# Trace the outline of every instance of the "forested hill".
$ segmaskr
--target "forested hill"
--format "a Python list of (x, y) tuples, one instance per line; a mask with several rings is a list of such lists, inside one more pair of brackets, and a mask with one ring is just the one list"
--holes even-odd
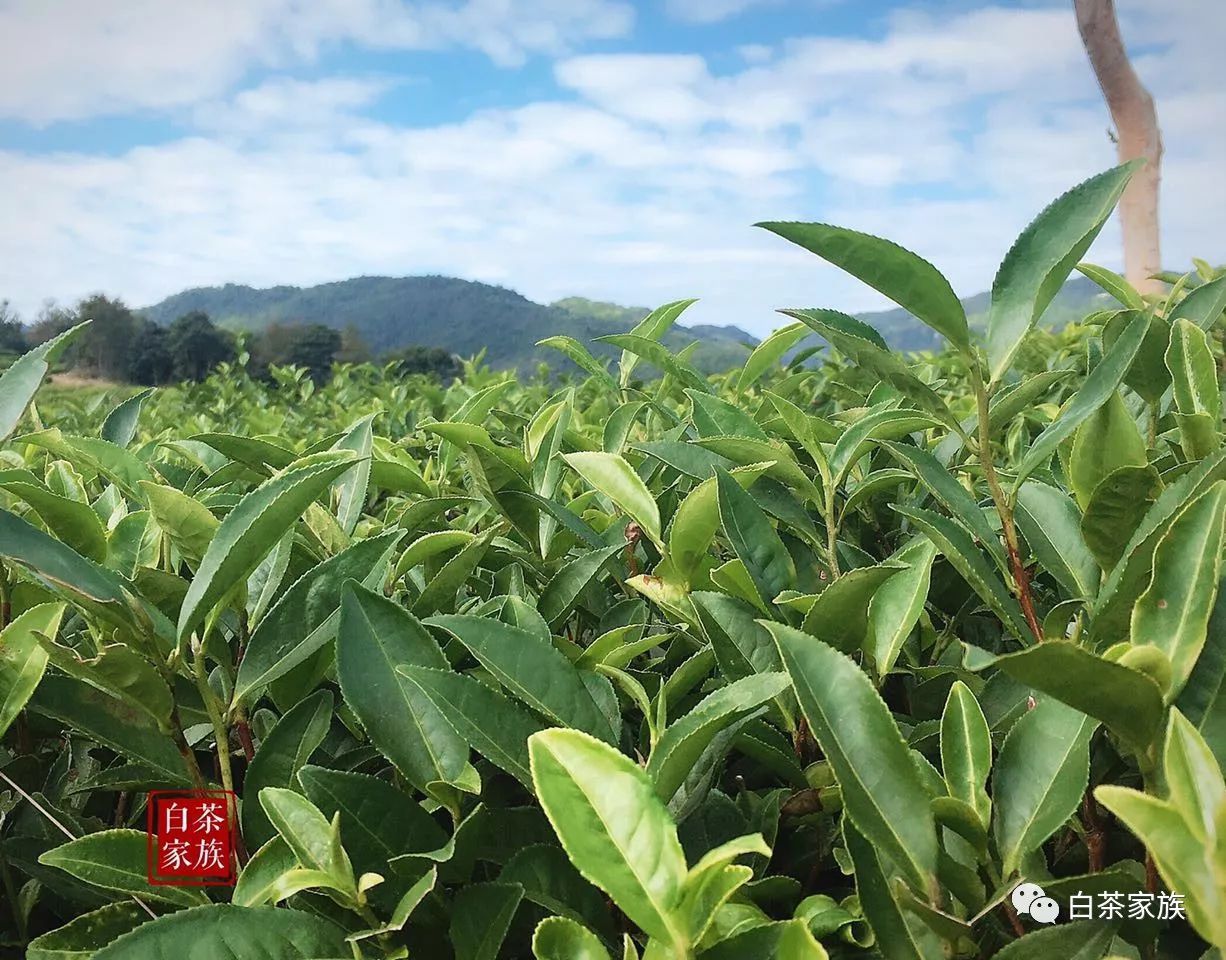
[[(440, 347), (463, 356), (472, 356), (485, 347), (490, 365), (528, 369), (541, 359), (557, 365), (561, 358), (556, 352), (534, 347), (538, 340), (563, 333), (586, 343), (599, 336), (626, 331), (648, 312), (644, 309), (571, 297), (545, 306), (504, 287), (440, 276), (413, 277), (362, 277), (304, 288), (283, 286), (261, 289), (232, 284), (186, 290), (140, 311), (163, 325), (192, 310), (202, 310), (219, 323), (232, 329), (258, 330), (274, 322), (321, 323), (337, 329), (354, 328), (376, 354), (411, 344)], [(706, 372), (739, 366), (757, 338), (736, 327), (700, 325), (673, 328), (664, 341), (674, 351), (696, 340), (700, 343), (691, 360)], [(879, 329), (892, 347), (909, 350), (936, 348), (938, 336), (901, 308), (860, 315)], [(1043, 318), (1046, 325), (1059, 327), (1095, 308), (1102, 294), (1089, 280), (1078, 276), (1067, 283)], [(981, 322), (990, 297), (986, 292), (963, 300), (972, 323)]]
[[(362, 277), (305, 288), (283, 286), (261, 289), (232, 284), (187, 290), (139, 311), (163, 325), (192, 310), (202, 310), (221, 325), (234, 329), (258, 330), (274, 322), (321, 323), (337, 329), (354, 328), (375, 354), (412, 344), (441, 347), (465, 357), (486, 349), (488, 362), (495, 367), (530, 368), (537, 360), (560, 363), (561, 354), (534, 346), (539, 339), (564, 333), (586, 343), (598, 336), (627, 331), (648, 312), (645, 308), (629, 308), (575, 298), (544, 306), (504, 287), (440, 276), (401, 277)], [(702, 370), (725, 370), (742, 362), (755, 338), (737, 328), (706, 326), (691, 328), (677, 327), (664, 340), (674, 351), (695, 340), (701, 341), (693, 359)]]

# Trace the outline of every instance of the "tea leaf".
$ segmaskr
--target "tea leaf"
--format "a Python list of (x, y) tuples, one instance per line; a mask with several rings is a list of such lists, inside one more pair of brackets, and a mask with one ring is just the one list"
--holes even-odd
[(527, 747), (527, 741), (532, 734), (547, 727), (529, 713), (476, 679), (447, 671), (418, 667), (398, 667), (397, 671), (405, 681), (417, 688), (451, 724), (470, 747), (528, 787), (532, 788)]
[(1097, 410), (1111, 398), (1134, 360), (1147, 332), (1149, 319), (1145, 313), (1136, 313), (1115, 343), (1087, 377), (1081, 387), (1052, 423), (1035, 440), (1018, 468), (1014, 483), (1014, 491), (1040, 467), (1048, 461), (1061, 442), (1070, 435)]
[(246, 496), (228, 513), (209, 545), (183, 602), (177, 628), (180, 643), (184, 643), (193, 630), (203, 621), (210, 611), (233, 587), (244, 581), (285, 530), (299, 519), (307, 507), (341, 474), (357, 462), (349, 458), (294, 468), (268, 481)]
[(333, 639), (337, 631), (344, 586), (349, 579), (359, 581), (364, 587), (375, 588), (386, 578), (389, 558), (400, 538), (399, 532), (392, 531), (356, 543), (341, 553), (313, 567), (287, 589), (260, 620), (252, 634), (236, 676), (233, 702), (242, 703), (255, 691), (288, 673)]
[(39, 857), (39, 862), (62, 870), (90, 884), (127, 894), (135, 894), (144, 899), (179, 907), (188, 907), (208, 903), (208, 898), (202, 889), (184, 886), (152, 886), (148, 880), (147, 853), (147, 835), (140, 830), (101, 830), (58, 846)]
[(991, 663), (1028, 687), (1045, 693), (1080, 711), (1101, 721), (1138, 748), (1148, 747), (1164, 715), (1163, 689), (1148, 675), (1125, 665), (1104, 659), (1076, 644), (1059, 640), (1050, 640), (1026, 650), (991, 659)]
[(404, 608), (350, 581), (343, 590), (337, 639), (337, 673), (342, 693), (374, 744), (412, 784), (423, 790), (433, 782), (455, 783), (468, 759), (468, 747), (446, 719), (427, 699), (414, 699), (414, 690), (394, 670), (399, 666), (449, 667), (447, 661), (426, 629)]
[(39, 634), (55, 637), (67, 605), (60, 603), (48, 603), (33, 607), (23, 613), (6, 626), (0, 634), (0, 736), (6, 731), (31, 697), (41, 681), (48, 659), (47, 655), (38, 639)]
[(573, 920), (558, 916), (551, 916), (542, 921), (537, 927), (533, 937), (533, 955), (539, 960), (610, 960), (609, 954), (597, 936)]
[(770, 699), (780, 695), (789, 685), (788, 676), (782, 673), (762, 673), (740, 679), (710, 694), (688, 713), (670, 725), (663, 733), (648, 759), (645, 772), (653, 780), (659, 797), (667, 803), (671, 800), (701, 756), (719, 733), (741, 719), (754, 714)]
[[(555, 723), (585, 731), (611, 743), (617, 740), (617, 731), (593, 695), (593, 690), (609, 683), (603, 678), (577, 670), (551, 643), (527, 631), (485, 618), (453, 615), (431, 618), (430, 625), (440, 627), (457, 638), (514, 696)], [(592, 677), (591, 687), (584, 677)]]
[(1053, 202), (1028, 225), (1008, 252), (995, 277), (987, 323), (987, 346), (992, 382), (998, 381), (1010, 366), (1018, 348), (1105, 224), (1139, 162), (1133, 161), (1088, 179)]
[(153, 393), (153, 389), (145, 389), (122, 401), (112, 409), (103, 422), (100, 432), (101, 438), (120, 447), (127, 447), (134, 437), (140, 412), (144, 402)]
[[(938, 846), (926, 794), (896, 724), (865, 674), (848, 658), (810, 636), (780, 623), (763, 623), (776, 640), (805, 715), (836, 775), (849, 818), (875, 846), (889, 856), (917, 889), (927, 890), (934, 881)], [(844, 717), (856, 717), (856, 723), (843, 723)]]
[(985, 827), (990, 823), (991, 802), (985, 789), (991, 767), (992, 751), (990, 732), (985, 718), (974, 695), (964, 683), (956, 681), (951, 688), (941, 720), (940, 739), (942, 770), (951, 795), (969, 805), (979, 817)]
[(774, 331), (756, 346), (738, 375), (736, 388), (739, 393), (755, 383), (789, 351), (809, 334), (809, 330), (803, 323), (794, 323)]
[(717, 500), (721, 525), (736, 554), (744, 564), (762, 601), (768, 603), (795, 582), (795, 568), (791, 557), (763, 511), (727, 472), (721, 470), (717, 475)]
[(558, 729), (536, 733), (529, 741), (532, 774), (537, 796), (571, 861), (585, 878), (608, 893), (627, 916), (648, 934), (684, 949), (685, 935), (675, 914), (687, 869), (674, 826), (650, 779), (633, 762), (608, 746), (579, 731)]
[[(329, 690), (320, 690), (298, 703), (281, 718), (263, 740), (248, 768), (244, 780), (244, 792), (249, 796), (258, 796), (263, 788), (269, 786), (297, 789), (297, 774), (326, 736), (332, 713), (333, 697)], [(242, 808), (242, 830), (245, 841), (253, 846), (260, 846), (272, 838), (274, 829), (260, 804), (245, 803)]]
[(209, 944), (210, 960), (299, 960), (303, 957), (345, 956), (347, 952), (343, 931), (331, 922), (313, 914), (294, 910), (212, 904), (158, 918), (117, 939), (94, 955), (94, 960), (160, 960), (172, 956), (188, 956), (202, 944)]
[(88, 326), (91, 321), (86, 320), (18, 357), (0, 377), (0, 440), (7, 440), (12, 434), (52, 364), (63, 352)]
[(25, 960), (86, 960), (119, 936), (129, 932), (148, 920), (149, 916), (138, 904), (129, 901), (112, 904), (79, 916), (59, 928), (43, 934), (29, 943)]
[(563, 455), (566, 462), (592, 486), (606, 496), (635, 521), (654, 542), (661, 543), (661, 528), (658, 506), (646, 485), (629, 464), (621, 456), (597, 452), (583, 452)]
[(1035, 850), (1063, 825), (1078, 807), (1087, 784), (1089, 761), (1089, 740), (1097, 724), (1084, 714), (1055, 700), (1044, 700), (1018, 720), (1005, 740), (996, 763), (992, 782), (995, 813), (993, 832), (1001, 854), (1005, 875), (1011, 875), (1019, 868), (1023, 857)]
[(1171, 660), (1172, 675), (1171, 697), (1176, 696), (1188, 678), (1205, 642), (1208, 623), (1219, 583), (1226, 511), (1226, 482), (1219, 481), (1180, 514), (1154, 553), (1154, 575), (1149, 587), (1138, 599), (1132, 613), (1131, 634), (1135, 642), (1148, 642), (1163, 650)]
[(910, 251), (887, 240), (843, 228), (817, 223), (761, 223), (757, 225), (798, 244), (846, 271), (885, 295), (943, 336), (964, 353), (970, 353), (970, 337), (964, 308), (945, 277), (931, 264)]

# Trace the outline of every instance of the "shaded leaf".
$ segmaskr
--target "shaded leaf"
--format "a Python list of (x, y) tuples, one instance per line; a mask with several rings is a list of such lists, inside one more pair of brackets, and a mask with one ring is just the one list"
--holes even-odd
[[(298, 703), (282, 717), (262, 741), (244, 776), (244, 795), (251, 800), (259, 796), (261, 790), (268, 786), (297, 789), (297, 774), (326, 736), (332, 718), (333, 698), (331, 691), (320, 690)], [(262, 845), (274, 836), (274, 828), (258, 802), (245, 802), (242, 806), (242, 828), (244, 839), (252, 848)]]
[(148, 880), (147, 853), (147, 836), (143, 831), (115, 829), (96, 832), (68, 842), (46, 852), (39, 857), (39, 862), (62, 870), (90, 884), (127, 894), (137, 894), (143, 899), (181, 907), (187, 907), (207, 903), (209, 899), (200, 888), (151, 885)]
[(1005, 740), (996, 763), (992, 782), (995, 813), (994, 833), (1002, 858), (1004, 875), (1010, 876), (1018, 869), (1024, 856), (1035, 850), (1063, 825), (1076, 810), (1085, 791), (1089, 769), (1089, 740), (1097, 724), (1084, 714), (1054, 699), (1045, 699), (1016, 722)]
[(166, 916), (144, 924), (94, 955), (94, 960), (164, 960), (168, 957), (189, 957), (202, 943), (209, 946), (209, 960), (301, 960), (305, 958), (345, 957), (350, 955), (341, 930), (329, 921), (310, 913), (284, 909), (239, 907), (226, 904), (212, 904)]
[(800, 705), (839, 782), (848, 817), (873, 844), (893, 859), (915, 888), (926, 891), (935, 880), (937, 843), (926, 792), (892, 716), (864, 673), (850, 659), (805, 633), (778, 623), (764, 623), (774, 637), (792, 680)]
[(471, 884), (459, 890), (451, 907), (450, 940), (455, 949), (456, 960), (496, 960), (516, 910), (523, 896), (523, 889), (519, 885), (499, 882)]
[(394, 671), (397, 666), (423, 666), (444, 669), (449, 666), (432, 636), (412, 615), (394, 602), (350, 582), (344, 587), (337, 638), (337, 674), (346, 703), (352, 708), (372, 741), (409, 781), (422, 790), (435, 781), (454, 783), (468, 762), (468, 748), (443, 714), (434, 709), (428, 701), (412, 701), (414, 690)]
[[(1082, 539), (1104, 570), (1111, 570), (1119, 563), (1126, 545), (1137, 529), (1162, 488), (1162, 482), (1156, 469), (1148, 464), (1144, 466), (1126, 466), (1113, 471), (1094, 488), (1080, 523)], [(1030, 483), (1022, 487), (1023, 493)]]

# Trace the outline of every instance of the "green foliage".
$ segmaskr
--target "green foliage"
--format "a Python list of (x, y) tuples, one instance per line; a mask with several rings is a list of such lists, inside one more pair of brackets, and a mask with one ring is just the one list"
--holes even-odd
[[(63, 356), (62, 364), (88, 376), (153, 386), (180, 380), (200, 381), (220, 363), (235, 358), (233, 337), (216, 327), (202, 311), (188, 312), (163, 326), (135, 313), (119, 300), (97, 295), (81, 301), (73, 311), (53, 310), (23, 334), (27, 342), (46, 343), (81, 321), (90, 323)], [(2, 341), (4, 327), (0, 327), (0, 350), (4, 349)]]
[(171, 383), (174, 379), (174, 355), (170, 350), (170, 336), (165, 327), (159, 326), (151, 321), (146, 320), (136, 332), (136, 342), (128, 359), (128, 378), (132, 383), (144, 386), (158, 386)]
[(9, 301), (0, 299), (0, 355), (16, 356), (26, 352), (31, 347), (28, 340), (19, 315), (11, 309)]
[(167, 333), (167, 345), (171, 358), (175, 375), (178, 379), (196, 381), (202, 380), (216, 365), (234, 359), (235, 352), (232, 338), (225, 332), (214, 326), (206, 313), (193, 311), (177, 318), (169, 325)]
[(72, 364), (88, 373), (105, 379), (123, 380), (128, 372), (130, 353), (141, 325), (139, 320), (122, 301), (97, 295), (80, 302), (76, 313), (82, 321), (90, 321), (90, 326), (72, 347)]
[(322, 324), (274, 323), (255, 337), (252, 348), (252, 360), (257, 370), (265, 371), (272, 365), (301, 367), (317, 383), (322, 382), (330, 377), (333, 360), (341, 350), (343, 340), (341, 332)]
[[(307, 348), (310, 330), (271, 316), (267, 331), (200, 381), (135, 395), (86, 398), (36, 392), (65, 350), (103, 364), (91, 326), (45, 340), (0, 377), (0, 912), (1, 951), (38, 958), (1183, 958), (1226, 947), (1226, 451), (1222, 446), (1220, 321), (1226, 287), (1208, 274), (1173, 279), (1166, 298), (1143, 298), (1108, 270), (1081, 266), (1119, 309), (1058, 333), (1033, 328), (1101, 224), (1128, 171), (1108, 171), (1055, 203), (1024, 234), (1000, 268), (986, 334), (935, 267), (889, 242), (820, 224), (770, 224), (919, 315), (952, 349), (915, 359), (862, 320), (822, 308), (785, 311), (791, 320), (728, 373), (708, 377), (676, 325), (690, 301), (627, 315), (598, 311), (615, 328), (561, 322), (546, 342), (582, 372), (561, 381), (491, 373), (480, 361), (447, 371), (334, 362), (336, 331), (320, 333), (310, 355), (279, 354), (263, 377), (259, 349)], [(235, 888), (152, 887), (145, 878), (144, 792), (206, 786), (236, 789), (242, 841)], [(1118, 918), (1045, 928), (1011, 914), (1008, 894), (1020, 880), (1068, 894), (1115, 889), (1180, 892), (1190, 918)], [(827, 357), (818, 365), (790, 364), (805, 337), (824, 338)], [(202, 316), (182, 318), (182, 338), (216, 335)]]
[(388, 354), (384, 359), (395, 363), (397, 372), (403, 375), (428, 375), (443, 384), (447, 384), (462, 374), (462, 364), (455, 355), (439, 347), (427, 347), (415, 345)]

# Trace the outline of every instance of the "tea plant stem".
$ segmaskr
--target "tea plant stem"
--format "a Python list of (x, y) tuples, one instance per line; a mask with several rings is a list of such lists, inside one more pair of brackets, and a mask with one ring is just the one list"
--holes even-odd
[(1087, 827), (1085, 840), (1088, 856), (1088, 872), (1097, 873), (1103, 870), (1105, 865), (1106, 831), (1105, 826), (1099, 814), (1097, 804), (1092, 795), (1092, 791), (1088, 790), (1083, 799), (1083, 807)]
[(255, 750), (250, 728), (243, 705), (239, 704), (234, 711), (235, 726), (246, 762), (250, 765), (255, 755)]
[(632, 521), (626, 526), (625, 533), (626, 546), (625, 551), (626, 561), (631, 577), (638, 576), (639, 572), (637, 562), (636, 552), (637, 546), (643, 535), (643, 530), (636, 522)]
[(1150, 893), (1156, 894), (1159, 890), (1160, 886), (1159, 876), (1152, 853), (1147, 850), (1145, 863), (1146, 873), (1146, 890)]
[(978, 433), (977, 452), (988, 486), (1001, 521), (1010, 568), (1014, 579), (1017, 596), (1024, 616), (1037, 642), (1041, 642), (1043, 638), (1042, 630), (1037, 617), (1030, 588), (1030, 578), (1021, 557), (1011, 504), (1000, 485), (991, 453), (989, 411), (989, 400), (978, 365), (971, 364), (973, 385), (978, 405)]
[[(254, 758), (254, 747), (244, 705), (241, 701), (235, 701), (230, 709), (244, 754), (245, 762), (249, 765)], [(235, 661), (235, 671), (239, 668), (245, 655), (249, 638), (249, 627), (247, 611), (243, 608), (239, 613), (239, 644)]]
[(1012, 928), (1016, 935), (1020, 938), (1026, 936), (1026, 931), (1011, 903), (1006, 900), (1001, 904), (1004, 910)]
[(29, 729), (26, 710), (24, 708), (17, 716), (14, 724), (19, 750), (24, 754), (28, 754), (32, 753), (34, 748)]
[(18, 935), (18, 940), (23, 947), (28, 943), (29, 939), (27, 924), (19, 903), (18, 893), (11, 874), (7, 861), (2, 853), (0, 853), (0, 878), (2, 878), (5, 892), (10, 904)]
[(223, 789), (233, 792), (233, 783), (229, 742), (229, 731), (222, 717), (217, 700), (208, 682), (203, 650), (198, 650), (193, 660), (193, 667), (196, 684), (213, 727)]
[[(187, 742), (178, 709), (178, 704), (173, 703), (170, 715), (171, 736), (184, 762), (195, 789), (202, 792), (207, 789), (203, 776), (193, 750)], [(174, 690), (174, 675), (170, 666), (159, 659), (155, 662), (159, 672), (169, 688)], [(177, 648), (171, 656), (172, 661), (178, 652)]]
[(839, 569), (837, 553), (837, 544), (838, 526), (835, 515), (834, 492), (829, 483), (827, 482), (825, 500), (825, 518), (827, 533), (827, 545), (828, 563), (832, 580), (839, 578)]
[(11, 618), (11, 608), (10, 587), (7, 567), (0, 562), (0, 630), (4, 629), (8, 624)]
[(234, 852), (240, 864), (246, 864), (247, 852), (240, 832), (236, 796), (234, 789), (229, 741), (229, 730), (224, 721), (220, 703), (209, 685), (203, 649), (196, 650), (193, 666), (196, 682), (214, 730), (216, 753), (223, 788), (227, 793), (227, 814), (235, 844)]
[(176, 705), (172, 710), (171, 716), (172, 736), (186, 767), (195, 789), (202, 792), (207, 789), (203, 775), (191, 746), (187, 743)]

